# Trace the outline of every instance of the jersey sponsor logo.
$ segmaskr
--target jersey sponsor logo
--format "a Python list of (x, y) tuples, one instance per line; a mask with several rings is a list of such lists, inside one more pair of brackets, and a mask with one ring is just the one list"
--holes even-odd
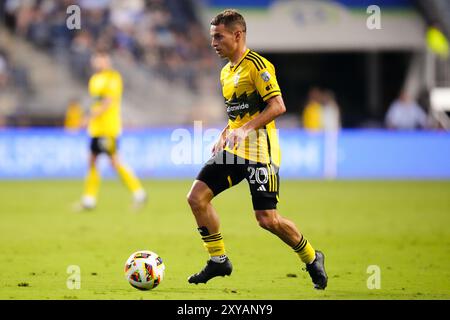
[(242, 102), (244, 103), (234, 104), (227, 107), (227, 113), (248, 109), (249, 109), (250, 105), (248, 103)]
[(261, 78), (262, 78), (264, 82), (266, 82), (270, 81), (271, 77), (269, 72), (267, 71), (263, 71), (265, 72), (261, 73)]
[(238, 97), (236, 96), (236, 92), (234, 92), (232, 97), (228, 99), (225, 98), (225, 103), (227, 112), (230, 120), (235, 121), (238, 116), (243, 117), (248, 113), (249, 117), (264, 109), (267, 104), (264, 102), (258, 92), (256, 90), (248, 95), (245, 91)]

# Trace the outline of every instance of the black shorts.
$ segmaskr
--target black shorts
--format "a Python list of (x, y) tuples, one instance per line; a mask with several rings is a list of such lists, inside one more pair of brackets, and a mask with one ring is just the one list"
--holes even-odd
[(113, 155), (117, 152), (118, 146), (118, 140), (117, 138), (109, 137), (94, 137), (91, 139), (90, 146), (90, 150), (92, 154), (97, 155), (104, 153), (108, 155)]
[(196, 179), (201, 181), (207, 184), (214, 194), (216, 196), (223, 191), (239, 183), (245, 178), (248, 182), (250, 189), (254, 210), (267, 210), (276, 209), (278, 201), (279, 191), (279, 179), (278, 168), (272, 164), (267, 164), (252, 162), (225, 151), (223, 151), (210, 159), (201, 170)]

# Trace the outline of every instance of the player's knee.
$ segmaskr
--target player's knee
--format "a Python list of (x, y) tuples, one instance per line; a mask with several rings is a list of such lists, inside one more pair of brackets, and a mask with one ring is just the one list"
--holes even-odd
[(96, 166), (97, 156), (95, 155), (91, 155), (89, 159), (89, 168), (94, 168)]
[(116, 158), (112, 157), (110, 158), (110, 162), (112, 166), (115, 170), (118, 170), (120, 167), (120, 163)]
[(192, 191), (188, 193), (187, 197), (187, 201), (191, 208), (192, 208), (194, 212), (203, 208), (206, 207), (207, 203), (202, 199), (198, 193)]
[(278, 224), (279, 226), (279, 221), (278, 216), (274, 214), (269, 211), (263, 211), (258, 213), (256, 217), (260, 227), (261, 227), (266, 230), (271, 231), (277, 230)]

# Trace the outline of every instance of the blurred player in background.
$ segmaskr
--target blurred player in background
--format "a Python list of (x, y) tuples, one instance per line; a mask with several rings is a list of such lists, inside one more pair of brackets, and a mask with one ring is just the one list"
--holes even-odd
[(82, 127), (83, 123), (83, 109), (80, 103), (77, 99), (71, 99), (67, 107), (64, 122), (64, 128), (68, 131), (72, 131), (76, 132)]
[(111, 164), (118, 174), (128, 189), (132, 192), (135, 208), (139, 208), (147, 201), (147, 195), (140, 182), (131, 169), (126, 167), (119, 159), (117, 152), (118, 150), (118, 139), (122, 132), (121, 113), (121, 101), (123, 88), (121, 74), (112, 68), (111, 59), (108, 52), (100, 49), (95, 52), (91, 59), (92, 68), (96, 71), (89, 80), (89, 92), (94, 101), (91, 107), (89, 116), (85, 120), (85, 124), (88, 128), (88, 133), (91, 139), (90, 144), (89, 169), (85, 181), (85, 187), (81, 202), (81, 209), (92, 209), (96, 207), (98, 193), (100, 185), (100, 175), (97, 165), (98, 156), (103, 153), (109, 157)]
[(278, 138), (274, 120), (286, 110), (276, 78), (274, 66), (266, 59), (246, 47), (246, 24), (244, 18), (236, 10), (225, 10), (212, 20), (210, 30), (213, 48), (220, 57), (228, 59), (229, 63), (223, 67), (220, 78), (229, 120), (213, 150), (213, 156), (199, 173), (188, 195), (188, 202), (195, 217), (204, 245), (210, 254), (210, 259), (201, 271), (191, 276), (188, 281), (195, 284), (204, 283), (217, 276), (231, 275), (232, 265), (225, 252), (225, 246), (220, 230), (219, 216), (211, 204), (212, 199), (220, 193), (245, 179), (249, 182), (255, 216), (261, 227), (276, 235), (297, 253), (310, 275), (316, 289), (325, 289), (328, 280), (324, 266), (324, 256), (322, 252), (316, 251), (291, 221), (279, 215), (277, 208), (279, 189), (279, 179), (278, 170), (280, 163), (280, 154)]

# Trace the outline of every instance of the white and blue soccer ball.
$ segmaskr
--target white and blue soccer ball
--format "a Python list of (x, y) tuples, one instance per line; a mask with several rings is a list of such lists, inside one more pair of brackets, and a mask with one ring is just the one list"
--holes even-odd
[(150, 290), (156, 288), (162, 281), (164, 277), (165, 266), (161, 257), (157, 253), (150, 251), (137, 251), (129, 257), (125, 264), (125, 276), (130, 285), (139, 290)]

